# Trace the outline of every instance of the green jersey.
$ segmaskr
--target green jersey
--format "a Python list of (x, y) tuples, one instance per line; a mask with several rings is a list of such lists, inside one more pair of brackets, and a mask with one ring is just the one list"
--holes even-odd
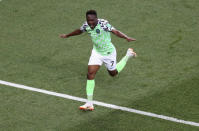
[(87, 22), (84, 23), (80, 28), (81, 31), (84, 32), (88, 32), (86, 33), (90, 34), (93, 44), (93, 48), (100, 54), (104, 56), (107, 55), (111, 54), (115, 49), (114, 45), (111, 42), (111, 36), (110, 32), (115, 28), (113, 27), (109, 24), (107, 20), (102, 19), (98, 19), (98, 23), (94, 29), (91, 29)]

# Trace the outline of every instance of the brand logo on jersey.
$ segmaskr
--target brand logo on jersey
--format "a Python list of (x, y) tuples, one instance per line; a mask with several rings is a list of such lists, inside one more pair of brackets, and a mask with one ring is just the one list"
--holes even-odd
[(99, 34), (100, 34), (100, 30), (98, 29), (96, 29), (96, 33)]

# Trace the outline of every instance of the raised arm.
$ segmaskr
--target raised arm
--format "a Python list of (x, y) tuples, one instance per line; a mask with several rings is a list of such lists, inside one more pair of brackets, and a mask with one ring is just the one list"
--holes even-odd
[(112, 33), (121, 38), (123, 38), (127, 40), (128, 42), (133, 41), (137, 40), (136, 39), (129, 37), (123, 33), (118, 30), (114, 29), (113, 28)]
[(82, 31), (80, 29), (76, 29), (76, 30), (68, 34), (61, 34), (60, 37), (63, 38), (68, 38), (68, 37), (82, 34)]

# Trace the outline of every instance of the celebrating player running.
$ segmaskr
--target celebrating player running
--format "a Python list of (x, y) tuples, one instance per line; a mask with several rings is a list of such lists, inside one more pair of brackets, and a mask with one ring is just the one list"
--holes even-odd
[(117, 36), (125, 39), (129, 42), (131, 41), (135, 41), (135, 39), (128, 36), (117, 30), (112, 26), (111, 26), (107, 20), (102, 19), (98, 19), (97, 14), (95, 10), (90, 10), (86, 12), (86, 22), (78, 29), (68, 34), (63, 34), (59, 36), (62, 38), (68, 38), (68, 37), (82, 34), (83, 32), (87, 32), (91, 37), (93, 44), (93, 48), (88, 64), (87, 83), (86, 87), (87, 97), (88, 100), (84, 105), (80, 106), (80, 109), (85, 110), (94, 110), (93, 102), (93, 95), (95, 83), (95, 76), (101, 65), (104, 63), (108, 71), (111, 76), (116, 76), (125, 66), (128, 59), (132, 57), (136, 57), (136, 54), (131, 47), (128, 49), (126, 54), (121, 60), (119, 63), (116, 63), (116, 50), (114, 46), (111, 41), (111, 36), (110, 32), (111, 32)]

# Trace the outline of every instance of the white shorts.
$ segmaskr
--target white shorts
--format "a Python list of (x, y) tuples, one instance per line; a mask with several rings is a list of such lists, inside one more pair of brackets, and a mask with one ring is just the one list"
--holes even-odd
[(113, 51), (110, 55), (106, 56), (102, 56), (102, 55), (98, 53), (93, 49), (90, 57), (88, 65), (100, 65), (100, 66), (104, 63), (106, 67), (109, 71), (112, 71), (116, 69), (116, 59), (117, 53), (116, 55), (116, 50)]

